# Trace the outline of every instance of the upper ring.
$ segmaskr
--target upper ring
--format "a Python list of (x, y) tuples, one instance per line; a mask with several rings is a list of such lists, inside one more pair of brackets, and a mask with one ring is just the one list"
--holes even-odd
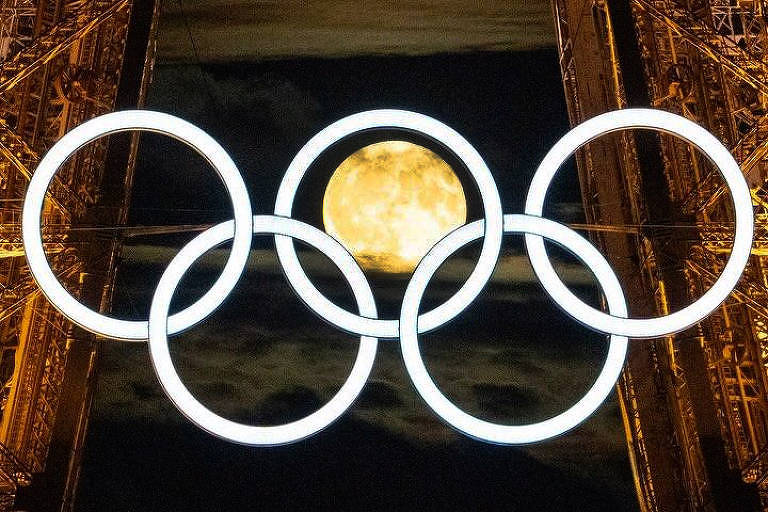
[(90, 331), (107, 337), (126, 340), (144, 340), (148, 338), (148, 322), (113, 319), (84, 306), (63, 287), (52, 271), (45, 256), (41, 234), (41, 217), (46, 191), (54, 175), (62, 164), (82, 146), (102, 136), (124, 131), (137, 130), (149, 131), (170, 136), (190, 146), (210, 163), (223, 181), (232, 201), (234, 212), (235, 230), (231, 253), (221, 274), (209, 291), (192, 305), (170, 317), (168, 323), (169, 332), (173, 333), (181, 331), (204, 319), (217, 308), (234, 288), (247, 261), (252, 237), (252, 210), (246, 187), (239, 170), (224, 149), (208, 134), (191, 124), (171, 115), (149, 111), (136, 110), (109, 113), (90, 120), (70, 131), (52, 146), (40, 162), (28, 185), (22, 216), (22, 236), (29, 268), (41, 289), (51, 303), (71, 320)]
[(707, 130), (687, 119), (672, 113), (649, 109), (624, 109), (599, 115), (575, 127), (556, 143), (541, 162), (531, 183), (526, 202), (525, 214), (541, 216), (548, 187), (559, 168), (578, 148), (603, 134), (629, 128), (654, 129), (681, 137), (701, 150), (716, 166), (730, 189), (735, 213), (735, 233), (732, 251), (721, 275), (707, 292), (692, 304), (672, 314), (650, 319), (626, 319), (604, 313), (586, 304), (570, 292), (561, 281), (548, 258), (543, 239), (537, 235), (525, 234), (525, 241), (532, 266), (543, 287), (567, 313), (590, 328), (609, 334), (616, 334), (637, 338), (659, 337), (683, 330), (704, 318), (721, 304), (735, 287), (747, 263), (751, 251), (754, 223), (750, 191), (738, 165), (727, 149)]
[[(477, 296), (488, 281), (495, 267), (500, 249), (503, 235), (503, 217), (498, 190), (489, 169), (480, 155), (464, 137), (446, 125), (425, 115), (403, 110), (373, 110), (352, 115), (335, 122), (317, 134), (302, 147), (287, 169), (279, 188), (276, 201), (275, 215), (291, 217), (293, 201), (299, 185), (309, 167), (322, 152), (343, 138), (360, 131), (378, 128), (398, 128), (410, 130), (442, 143), (466, 165), (478, 188), (483, 205), (485, 218), (485, 234), (480, 255), (476, 266), (463, 286), (448, 301), (419, 317), (419, 332), (425, 332), (439, 327), (459, 314)], [(386, 338), (398, 338), (399, 321), (368, 318), (348, 312), (333, 303), (317, 290), (301, 267), (291, 238), (276, 234), (275, 241), (277, 254), (287, 278), (301, 299), (314, 311), (331, 324), (351, 333)]]

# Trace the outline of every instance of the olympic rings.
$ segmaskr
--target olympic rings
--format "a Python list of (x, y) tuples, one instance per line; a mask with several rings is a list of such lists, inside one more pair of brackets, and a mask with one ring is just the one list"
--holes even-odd
[(80, 147), (104, 135), (131, 130), (144, 130), (168, 135), (192, 147), (213, 166), (223, 181), (233, 203), (235, 226), (235, 234), (231, 254), (221, 274), (210, 290), (194, 304), (169, 318), (169, 332), (176, 333), (190, 327), (210, 315), (225, 299), (234, 288), (247, 261), (251, 243), (252, 215), (250, 200), (240, 172), (225, 150), (208, 134), (190, 123), (170, 115), (156, 112), (136, 110), (109, 113), (90, 120), (75, 128), (54, 144), (40, 162), (28, 185), (22, 215), (22, 238), (30, 270), (41, 289), (53, 306), (75, 323), (92, 332), (111, 338), (126, 340), (145, 340), (148, 336), (148, 323), (144, 321), (130, 321), (113, 319), (92, 310), (74, 299), (54, 275), (47, 261), (40, 232), (40, 220), (46, 191), (55, 173)]
[[(132, 340), (148, 339), (152, 364), (167, 395), (181, 412), (204, 430), (237, 443), (261, 446), (294, 442), (322, 430), (346, 411), (365, 386), (375, 358), (379, 338), (399, 338), (404, 362), (417, 391), (441, 418), (467, 435), (490, 442), (505, 444), (533, 443), (568, 431), (592, 414), (610, 392), (622, 369), (629, 337), (642, 338), (668, 335), (700, 321), (726, 298), (738, 280), (750, 254), (754, 221), (749, 190), (736, 162), (715, 137), (697, 125), (677, 115), (649, 109), (629, 109), (602, 114), (572, 129), (549, 151), (536, 172), (527, 197), (525, 215), (503, 215), (496, 185), (483, 159), (461, 135), (440, 122), (418, 113), (396, 110), (374, 110), (349, 116), (322, 130), (299, 151), (281, 180), (273, 216), (252, 216), (248, 194), (238, 169), (220, 145), (199, 128), (167, 114), (144, 111), (115, 112), (90, 120), (65, 135), (44, 155), (30, 183), (23, 208), (22, 235), (31, 273), (52, 304), (74, 322), (95, 333), (112, 338)], [(79, 148), (102, 135), (128, 130), (148, 130), (176, 137), (204, 156), (220, 175), (233, 201), (234, 219), (208, 229), (182, 248), (163, 274), (154, 294), (147, 323), (112, 319), (87, 308), (72, 297), (57, 280), (46, 261), (39, 227), (45, 192), (58, 168)], [(678, 312), (656, 319), (629, 319), (622, 289), (608, 262), (593, 245), (568, 227), (540, 217), (548, 188), (561, 163), (578, 148), (602, 134), (626, 128), (651, 128), (676, 135), (699, 147), (719, 169), (731, 191), (737, 221), (733, 250), (720, 278), (700, 299)], [(187, 328), (209, 316), (231, 293), (247, 261), (252, 233), (274, 234), (278, 257), (292, 287), (309, 308), (329, 323), (361, 337), (358, 356), (348, 379), (330, 402), (305, 418), (285, 425), (264, 427), (239, 424), (216, 415), (198, 402), (181, 382), (170, 357), (167, 336)], [(379, 320), (370, 286), (354, 259), (337, 241), (318, 229), (288, 217), (301, 179), (317, 157), (331, 145), (350, 135), (373, 128), (400, 128), (423, 134), (446, 146), (465, 164), (480, 190), (485, 218), (460, 227), (438, 242), (419, 263), (406, 289), (399, 320)], [(545, 290), (566, 313), (593, 330), (611, 335), (606, 363), (589, 391), (567, 411), (536, 424), (511, 426), (490, 423), (471, 416), (451, 403), (431, 380), (419, 351), (418, 335), (446, 324), (473, 302), (492, 275), (504, 232), (524, 233), (531, 263)], [(419, 306), (428, 282), (441, 264), (458, 249), (482, 236), (483, 244), (478, 263), (460, 290), (445, 303), (419, 316)], [(293, 245), (294, 237), (316, 248), (337, 265), (352, 288), (360, 314), (353, 314), (332, 303), (316, 289), (302, 269)], [(232, 238), (234, 247), (220, 277), (204, 296), (188, 308), (169, 317), (169, 305), (181, 278), (197, 258), (213, 247)], [(606, 297), (608, 314), (584, 304), (561, 282), (548, 259), (543, 238), (552, 240), (578, 257), (594, 273)]]

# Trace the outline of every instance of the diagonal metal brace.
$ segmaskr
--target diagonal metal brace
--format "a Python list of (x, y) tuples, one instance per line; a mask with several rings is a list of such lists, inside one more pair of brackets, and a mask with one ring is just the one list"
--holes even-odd
[(0, 64), (0, 94), (6, 93), (42, 66), (49, 62), (81, 38), (112, 17), (114, 13), (127, 8), (131, 5), (131, 0), (119, 0), (103, 8), (94, 6), (96, 0), (91, 0), (86, 3), (68, 19), (58, 24), (48, 32), (35, 39), (30, 45)]

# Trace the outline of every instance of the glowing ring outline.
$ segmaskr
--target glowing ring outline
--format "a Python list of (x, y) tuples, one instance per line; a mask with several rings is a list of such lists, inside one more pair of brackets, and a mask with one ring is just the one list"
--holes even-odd
[[(579, 425), (599, 407), (610, 393), (622, 370), (628, 346), (628, 338), (611, 334), (608, 353), (602, 370), (589, 391), (566, 411), (544, 421), (526, 425), (503, 425), (482, 420), (463, 411), (444, 396), (429, 375), (419, 349), (418, 334), (418, 309), (424, 292), (431, 278), (442, 263), (458, 249), (482, 236), (482, 219), (456, 229), (435, 245), (419, 263), (405, 292), (400, 317), (400, 342), (403, 359), (410, 378), (417, 391), (436, 414), (450, 425), (470, 437), (498, 444), (526, 444), (544, 440), (561, 434)], [(534, 233), (554, 241), (578, 257), (593, 273), (601, 286), (611, 314), (627, 315), (627, 305), (617, 277), (601, 253), (588, 241), (566, 226), (541, 217), (508, 214), (504, 216), (504, 232)]]
[[(376, 338), (361, 335), (358, 354), (350, 375), (335, 396), (318, 410), (304, 418), (287, 424), (275, 426), (251, 426), (228, 420), (210, 411), (191, 394), (178, 376), (171, 359), (168, 345), (166, 321), (171, 300), (182, 277), (196, 260), (210, 249), (232, 238), (235, 224), (230, 219), (203, 232), (182, 248), (163, 273), (153, 297), (149, 320), (149, 351), (154, 369), (167, 396), (188, 419), (204, 430), (218, 437), (237, 443), (252, 446), (275, 446), (299, 441), (320, 431), (335, 421), (349, 408), (367, 383), (375, 358), (378, 343)], [(372, 292), (362, 272), (352, 256), (334, 239), (327, 234), (309, 225), (293, 219), (269, 215), (253, 216), (253, 234), (279, 234), (299, 239), (320, 251), (334, 263), (348, 280), (361, 313), (375, 318), (377, 312)]]
[(188, 122), (168, 114), (141, 110), (129, 110), (109, 113), (89, 120), (68, 132), (51, 147), (39, 163), (27, 189), (22, 214), (22, 237), (29, 268), (43, 293), (56, 308), (76, 324), (99, 335), (122, 340), (145, 340), (148, 336), (148, 322), (122, 320), (108, 317), (85, 306), (73, 297), (61, 284), (53, 273), (46, 259), (41, 233), (41, 217), (46, 192), (56, 172), (81, 147), (103, 136), (131, 130), (148, 131), (170, 136), (188, 145), (207, 160), (212, 165), (223, 182), (232, 200), (236, 230), (231, 252), (223, 271), (210, 290), (191, 306), (171, 316), (169, 322), (170, 332), (179, 332), (197, 323), (214, 311), (234, 288), (247, 261), (251, 242), (251, 205), (242, 175), (226, 151), (207, 133)]
[(543, 239), (535, 235), (525, 234), (525, 243), (534, 271), (545, 290), (549, 292), (567, 314), (592, 329), (609, 334), (619, 334), (634, 338), (651, 338), (679, 332), (704, 319), (724, 301), (735, 287), (745, 269), (752, 247), (754, 223), (751, 194), (739, 166), (726, 148), (707, 130), (686, 118), (664, 111), (649, 109), (626, 109), (604, 113), (574, 127), (554, 145), (539, 165), (530, 186), (524, 212), (529, 215), (542, 216), (543, 205), (549, 185), (562, 164), (580, 147), (602, 135), (624, 129), (640, 128), (657, 130), (675, 135), (693, 144), (709, 158), (718, 169), (730, 191), (735, 211), (735, 231), (732, 251), (720, 277), (700, 298), (682, 309), (668, 315), (646, 319), (631, 319), (612, 316), (587, 305), (569, 291), (557, 275), (548, 258)]
[[(424, 332), (437, 328), (461, 313), (475, 298), (488, 282), (497, 262), (502, 240), (502, 212), (500, 199), (493, 176), (482, 158), (472, 145), (460, 134), (443, 123), (425, 115), (403, 110), (371, 110), (351, 115), (333, 123), (311, 138), (299, 151), (287, 169), (279, 188), (274, 211), (275, 215), (290, 217), (294, 198), (300, 183), (308, 169), (320, 154), (333, 144), (346, 137), (364, 130), (379, 128), (402, 128), (422, 134), (445, 145), (466, 165), (478, 188), (485, 213), (485, 235), (478, 262), (467, 280), (451, 298), (431, 311), (423, 314), (419, 327)], [(296, 292), (308, 306), (322, 318), (336, 327), (354, 334), (363, 334), (380, 338), (398, 338), (398, 320), (372, 319), (350, 313), (330, 301), (314, 287), (301, 266), (290, 238), (277, 235), (275, 241), (277, 254), (286, 276)]]

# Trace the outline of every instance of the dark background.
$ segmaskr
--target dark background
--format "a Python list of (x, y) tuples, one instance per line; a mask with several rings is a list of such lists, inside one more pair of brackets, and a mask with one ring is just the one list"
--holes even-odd
[[(463, 134), (486, 160), (497, 181), (505, 213), (521, 213), (526, 190), (538, 162), (568, 127), (556, 52), (547, 11), (511, 1), (503, 11), (461, 14), (466, 3), (395, 2), (410, 7), (408, 18), (395, 9), (375, 27), (343, 23), (338, 1), (311, 13), (299, 10), (289, 24), (285, 13), (273, 5), (259, 22), (254, 17), (266, 3), (237, 4), (222, 12), (212, 1), (167, 8), (160, 33), (160, 57), (147, 107), (181, 116), (206, 130), (229, 151), (246, 179), (255, 213), (270, 213), (282, 174), (300, 147), (316, 132), (344, 115), (375, 108), (403, 108), (433, 116)], [(396, 342), (381, 341), (374, 370), (360, 399), (337, 423), (306, 441), (278, 448), (246, 448), (212, 437), (188, 422), (164, 395), (154, 375), (145, 344), (105, 341), (77, 502), (78, 511), (191, 510), (467, 510), (637, 510), (618, 407), (613, 396), (586, 422), (563, 436), (531, 446), (501, 447), (470, 440), (439, 421), (414, 391), (405, 372)], [(332, 397), (347, 376), (357, 349), (355, 338), (332, 329), (308, 312), (281, 275), (269, 237), (255, 237), (253, 255), (241, 282), (222, 308), (199, 326), (171, 340), (174, 361), (185, 383), (205, 405), (228, 418), (256, 424), (275, 424), (300, 418)], [(595, 378), (605, 355), (606, 339), (581, 327), (554, 307), (531, 274), (519, 236), (508, 236), (492, 283), (464, 314), (421, 341), (428, 370), (450, 399), (480, 418), (514, 424), (544, 420), (578, 400)], [(180, 143), (147, 134), (142, 139), (130, 217), (132, 225), (207, 224), (231, 218), (226, 192), (206, 163)], [(193, 234), (131, 239), (120, 267), (113, 308), (115, 316), (145, 320), (155, 284), (174, 252)], [(557, 179), (547, 207), (549, 217), (566, 222), (581, 221), (576, 171), (570, 166)], [(424, 309), (446, 298), (471, 271), (475, 246), (451, 259), (427, 290)], [(188, 274), (177, 294), (177, 308), (199, 296), (216, 276), (226, 258), (226, 248), (213, 251)], [(301, 255), (311, 277), (334, 300), (348, 305), (351, 299), (341, 277), (325, 260), (303, 247)], [(378, 305), (387, 315), (398, 310), (403, 281), (372, 276)], [(588, 274), (566, 257), (558, 254), (562, 274), (581, 295), (596, 303), (596, 291)], [(325, 176), (321, 169), (302, 183), (308, 197), (322, 197)], [(318, 26), (347, 32), (348, 46), (330, 34), (327, 48)], [(248, 27), (253, 47), (272, 49), (243, 55)], [(353, 43), (381, 33), (382, 45)], [(214, 45), (211, 34), (233, 42)], [(498, 43), (498, 24), (509, 37)], [(304, 217), (314, 218), (309, 200)], [(451, 31), (467, 28), (465, 39)], [(423, 34), (436, 34), (432, 47)]]

